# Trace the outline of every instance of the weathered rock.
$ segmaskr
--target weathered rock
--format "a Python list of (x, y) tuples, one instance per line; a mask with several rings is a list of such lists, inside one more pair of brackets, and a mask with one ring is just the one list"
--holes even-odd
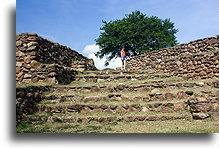
[(183, 102), (177, 102), (179, 103), (175, 103), (173, 104), (174, 110), (178, 111), (179, 110), (184, 110), (185, 106), (185, 103)]
[(110, 104), (109, 107), (110, 109), (114, 110), (119, 106), (115, 104), (114, 104)]
[(135, 119), (135, 121), (144, 121), (146, 117), (144, 116), (136, 116)]
[[(73, 50), (65, 46), (60, 45), (38, 36), (37, 34), (28, 33), (16, 34), (16, 67), (20, 67), (16, 69), (16, 83), (28, 83), (32, 81), (30, 76), (26, 75), (24, 79), (20, 77), (19, 73), (22, 72), (28, 73), (33, 70), (38, 75), (46, 77), (56, 77), (57, 82), (53, 79), (41, 79), (40, 82), (47, 82), (65, 84), (70, 83), (74, 80), (74, 76), (77, 70), (79, 71), (86, 70), (96, 70), (93, 60), (87, 58)], [(53, 71), (51, 71), (48, 65), (53, 65), (57, 65), (53, 67)], [(36, 77), (33, 81), (36, 82), (38, 81)], [(45, 67), (41, 67), (42, 64)], [(42, 75), (42, 70), (44, 72)], [(77, 61), (77, 63), (74, 62)], [(52, 72), (57, 72), (55, 73)]]
[(16, 47), (22, 46), (23, 42), (20, 40), (18, 41), (16, 41)]
[(188, 104), (192, 104), (203, 103), (207, 103), (210, 101), (206, 98), (192, 98), (188, 100)]
[(47, 75), (50, 77), (54, 77), (58, 75), (56, 72), (51, 72)]
[(112, 114), (114, 113), (114, 111), (110, 109), (106, 109), (102, 112)]
[(107, 109), (109, 107), (107, 105), (103, 104), (98, 107), (102, 109)]
[(163, 104), (161, 103), (157, 102), (159, 103), (155, 103), (152, 105), (156, 108), (157, 108)]
[(128, 116), (124, 118), (124, 121), (129, 122), (134, 122), (135, 121), (135, 117), (133, 116)]
[(71, 104), (67, 106), (67, 108), (72, 109), (78, 111), (83, 110), (81, 109), (85, 106), (84, 105), (76, 104)]
[(142, 110), (142, 112), (148, 112), (149, 111), (147, 107), (143, 107)]
[(93, 113), (102, 113), (104, 111), (102, 109), (98, 108), (97, 109), (93, 109)]
[(124, 114), (128, 111), (126, 109), (122, 108), (118, 108), (116, 111), (116, 113), (120, 114)]
[(149, 116), (144, 119), (147, 121), (156, 121), (158, 119), (157, 116), (153, 115), (151, 116)]
[(115, 88), (119, 90), (123, 90), (125, 87), (125, 85), (121, 84), (119, 86), (118, 84)]
[(70, 123), (74, 123), (78, 121), (78, 118), (74, 116), (66, 116), (68, 117), (64, 117), (63, 120), (64, 124), (65, 122)]
[(24, 77), (24, 79), (32, 78), (32, 74), (25, 74)]
[(177, 92), (177, 93), (175, 97), (177, 99), (183, 99), (187, 98), (187, 96), (185, 92)]
[(193, 120), (194, 119), (205, 119), (209, 117), (209, 115), (205, 113), (199, 112), (201, 113), (192, 113)]
[(101, 83), (107, 81), (104, 79), (97, 79), (97, 83)]
[(87, 117), (83, 117), (77, 120), (81, 120), (78, 122), (84, 123), (82, 124), (86, 124), (89, 123), (89, 119)]
[(87, 107), (83, 108), (80, 112), (80, 113), (85, 114), (87, 114), (91, 112), (91, 110)]
[(98, 105), (92, 104), (88, 104), (87, 107), (88, 107), (92, 110), (98, 108)]
[[(166, 48), (160, 49), (162, 50), (153, 51), (143, 55), (134, 57), (127, 60), (127, 66), (129, 70), (151, 69), (152, 68), (162, 72), (168, 73), (173, 76), (179, 76), (185, 79), (200, 79), (213, 78), (218, 72), (216, 66), (219, 62), (218, 61), (218, 49), (219, 37), (215, 36), (182, 44), (172, 47)], [(191, 84), (187, 85), (186, 83), (185, 87), (193, 87)], [(211, 41), (214, 41), (214, 44), (210, 44)]]
[(25, 63), (22, 62), (16, 62), (16, 67), (20, 67)]
[(27, 47), (36, 46), (40, 45), (36, 42), (29, 42), (27, 45)]
[(115, 96), (110, 99), (112, 101), (121, 101), (123, 99), (121, 97), (117, 97)]
[(195, 112), (203, 112), (201, 111), (206, 112), (207, 112), (211, 110), (212, 108), (211, 104), (203, 103), (205, 104), (194, 104), (190, 105), (190, 111)]
[(165, 99), (168, 100), (173, 100), (174, 96), (172, 93), (166, 93), (165, 95)]
[(128, 110), (130, 106), (127, 104), (122, 104), (122, 107), (127, 110), (127, 108)]
[(185, 91), (186, 94), (190, 96), (191, 96), (195, 93), (192, 91)]
[(193, 87), (194, 85), (194, 83), (184, 83), (183, 86), (186, 87)]
[[(86, 82), (92, 82), (96, 83), (97, 82), (97, 78), (86, 78)], [(80, 70), (80, 71), (84, 71), (85, 69), (84, 70)]]
[(99, 117), (98, 120), (98, 122), (106, 122), (107, 121), (107, 117)]
[(219, 88), (219, 80), (217, 80), (213, 82), (213, 84), (215, 88)]
[(152, 94), (160, 93), (160, 89), (156, 88), (152, 90), (151, 93)]

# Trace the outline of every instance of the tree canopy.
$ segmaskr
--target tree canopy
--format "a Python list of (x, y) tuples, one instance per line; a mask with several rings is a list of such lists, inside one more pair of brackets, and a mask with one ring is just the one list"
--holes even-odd
[(99, 29), (102, 31), (99, 37), (95, 40), (96, 44), (100, 46), (100, 49), (95, 55), (100, 58), (107, 57), (107, 60), (104, 65), (108, 65), (108, 62), (112, 59), (120, 56), (120, 51), (122, 46), (125, 46), (125, 51), (128, 56), (134, 56), (146, 53), (146, 52), (166, 47), (170, 47), (176, 45), (177, 41), (175, 35), (179, 31), (174, 27), (174, 23), (171, 22), (170, 19), (166, 19), (162, 20), (155, 16), (149, 17), (143, 14), (139, 11), (135, 11), (130, 14), (126, 14), (125, 17), (120, 20), (118, 19), (114, 21), (108, 21), (110, 22), (102, 21), (104, 26)]

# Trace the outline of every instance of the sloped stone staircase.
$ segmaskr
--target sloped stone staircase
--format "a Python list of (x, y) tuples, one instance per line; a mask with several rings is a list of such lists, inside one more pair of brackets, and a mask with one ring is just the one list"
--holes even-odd
[(48, 86), (50, 91), (44, 92), (44, 98), (35, 104), (34, 111), (30, 114), (25, 115), (22, 120), (32, 123), (45, 123), (49, 122), (60, 123), (80, 123), (85, 124), (93, 122), (103, 123), (104, 122), (141, 122), (175, 120), (182, 120), (205, 119), (207, 118), (218, 119), (219, 104), (218, 95), (218, 80), (211, 79), (189, 80), (185, 80), (179, 77), (171, 77), (167, 74), (158, 72), (150, 69), (151, 70), (131, 71), (124, 72), (117, 70), (95, 71), (84, 71), (77, 75), (75, 81), (68, 85), (54, 85)]

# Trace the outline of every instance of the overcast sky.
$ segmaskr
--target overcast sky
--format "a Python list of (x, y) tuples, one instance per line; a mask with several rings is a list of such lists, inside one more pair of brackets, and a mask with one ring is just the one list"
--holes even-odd
[[(102, 27), (102, 20), (108, 21), (123, 18), (125, 14), (129, 14), (133, 11), (138, 10), (148, 16), (156, 16), (162, 19), (170, 18), (171, 21), (175, 23), (175, 27), (180, 31), (176, 34), (178, 42), (183, 43), (202, 38), (213, 36), (219, 34), (218, 4), (218, 0), (16, 0), (16, 33), (34, 32), (43, 37), (69, 47), (90, 58), (93, 58), (97, 67), (102, 69), (104, 64), (104, 59), (101, 60), (96, 58), (93, 53), (100, 49), (95, 44), (95, 39), (99, 37), (100, 33), (100, 27)], [(108, 67), (117, 67), (121, 64), (119, 59), (115, 59)]]

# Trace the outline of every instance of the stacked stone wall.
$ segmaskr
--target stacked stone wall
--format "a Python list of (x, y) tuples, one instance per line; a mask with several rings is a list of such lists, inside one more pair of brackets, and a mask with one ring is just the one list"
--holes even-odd
[(151, 69), (155, 69), (158, 71), (169, 73), (174, 76), (178, 76), (183, 77), (187, 79), (194, 79), (215, 78), (219, 76), (219, 40), (219, 36), (212, 37), (201, 39), (187, 43), (178, 45), (176, 46), (155, 51), (142, 55), (128, 59), (127, 62), (127, 66), (129, 70)]
[(51, 86), (30, 86), (28, 87), (20, 88), (16, 88), (16, 120), (18, 123), (22, 119), (24, 115), (32, 113), (36, 110), (35, 109), (36, 104), (45, 99), (45, 96), (43, 94), (44, 92), (49, 91)]
[(75, 73), (78, 71), (91, 70), (95, 70), (96, 68), (92, 59), (88, 59), (88, 58), (69, 48), (70, 47), (63, 46), (57, 43), (54, 43), (48, 40), (41, 37), (34, 33), (24, 33), (16, 35), (16, 84), (22, 83), (37, 82), (46, 82), (63, 83), (67, 83), (71, 82), (74, 78)]
[(192, 115), (193, 119), (204, 119), (210, 117), (208, 116), (213, 116), (218, 118), (219, 112), (218, 114), (219, 110), (219, 106), (218, 97), (214, 97), (208, 98), (204, 97), (202, 98), (192, 98), (187, 101), (189, 106), (189, 109)]

